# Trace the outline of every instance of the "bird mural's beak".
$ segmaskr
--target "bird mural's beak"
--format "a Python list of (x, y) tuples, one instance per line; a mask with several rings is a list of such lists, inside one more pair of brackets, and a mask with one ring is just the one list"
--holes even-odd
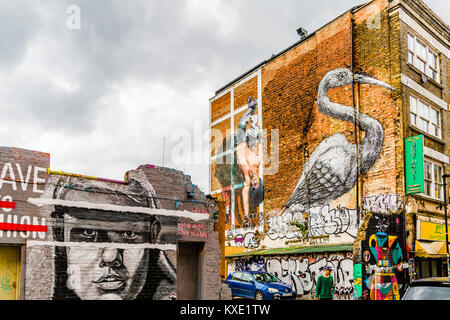
[(355, 82), (364, 84), (368, 84), (380, 86), (391, 90), (397, 91), (395, 88), (384, 82), (369, 76), (361, 74), (355, 73), (354, 78)]

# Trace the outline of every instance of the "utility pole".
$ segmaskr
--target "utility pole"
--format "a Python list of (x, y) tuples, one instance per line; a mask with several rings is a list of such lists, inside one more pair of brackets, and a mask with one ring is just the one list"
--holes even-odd
[(443, 177), (444, 189), (444, 205), (445, 219), (446, 239), (446, 245), (447, 265), (447, 269), (449, 279), (450, 277), (450, 261), (449, 248), (448, 243), (449, 245), (448, 236), (448, 229), (447, 210), (447, 199), (448, 195), (447, 188), (446, 179), (450, 177), (450, 174), (443, 174), (442, 179)]

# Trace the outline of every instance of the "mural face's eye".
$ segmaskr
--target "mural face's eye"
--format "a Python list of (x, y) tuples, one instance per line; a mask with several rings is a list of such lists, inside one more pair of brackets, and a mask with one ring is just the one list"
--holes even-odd
[(97, 232), (95, 230), (89, 229), (85, 229), (82, 234), (82, 237), (85, 239), (90, 240), (94, 240), (97, 236)]
[(127, 231), (122, 233), (122, 237), (127, 240), (135, 240), (137, 238), (137, 234), (132, 231)]

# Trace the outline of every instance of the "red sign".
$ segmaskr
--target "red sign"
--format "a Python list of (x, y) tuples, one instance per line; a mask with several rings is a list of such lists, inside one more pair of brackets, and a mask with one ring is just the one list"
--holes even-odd
[(15, 205), (16, 206), (15, 202), (4, 201), (0, 201), (0, 208), (15, 209)]
[(203, 224), (191, 223), (187, 223), (179, 222), (178, 225), (178, 234), (184, 236), (193, 236), (198, 238), (202, 238), (206, 239), (208, 235), (206, 231), (205, 230), (205, 225)]
[(43, 232), (47, 232), (48, 228), (47, 226), (31, 225), (18, 224), (8, 223), (0, 223), (0, 230), (9, 231), (28, 231)]

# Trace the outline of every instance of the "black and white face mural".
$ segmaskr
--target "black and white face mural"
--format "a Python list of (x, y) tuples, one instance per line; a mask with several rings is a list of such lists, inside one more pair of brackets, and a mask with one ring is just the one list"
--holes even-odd
[(126, 186), (109, 184), (101, 181), (59, 176), (50, 178), (49, 189), (44, 193), (44, 197), (51, 197), (54, 204), (51, 216), (53, 224), (54, 268), (54, 282), (53, 299), (111, 300), (154, 299), (168, 299), (176, 293), (176, 273), (174, 260), (169, 259), (168, 253), (172, 258), (176, 249), (176, 235), (177, 217), (153, 215), (149, 210), (158, 208), (159, 204), (155, 198), (153, 189), (145, 178), (134, 176)]
[(349, 192), (355, 185), (359, 175), (367, 173), (376, 162), (380, 154), (384, 140), (384, 131), (380, 122), (365, 114), (356, 114), (357, 110), (351, 107), (338, 104), (331, 101), (328, 95), (329, 89), (346, 86), (353, 82), (375, 85), (394, 90), (390, 85), (371, 77), (360, 74), (353, 74), (349, 69), (337, 69), (329, 72), (325, 75), (320, 83), (318, 91), (318, 103), (319, 111), (328, 116), (345, 121), (354, 122), (356, 117), (356, 125), (366, 133), (364, 139), (356, 146), (348, 141), (344, 135), (340, 133), (334, 135), (322, 141), (312, 154), (306, 163), (297, 185), (289, 200), (285, 204), (286, 209), (296, 205), (303, 211), (315, 206), (323, 206)]

